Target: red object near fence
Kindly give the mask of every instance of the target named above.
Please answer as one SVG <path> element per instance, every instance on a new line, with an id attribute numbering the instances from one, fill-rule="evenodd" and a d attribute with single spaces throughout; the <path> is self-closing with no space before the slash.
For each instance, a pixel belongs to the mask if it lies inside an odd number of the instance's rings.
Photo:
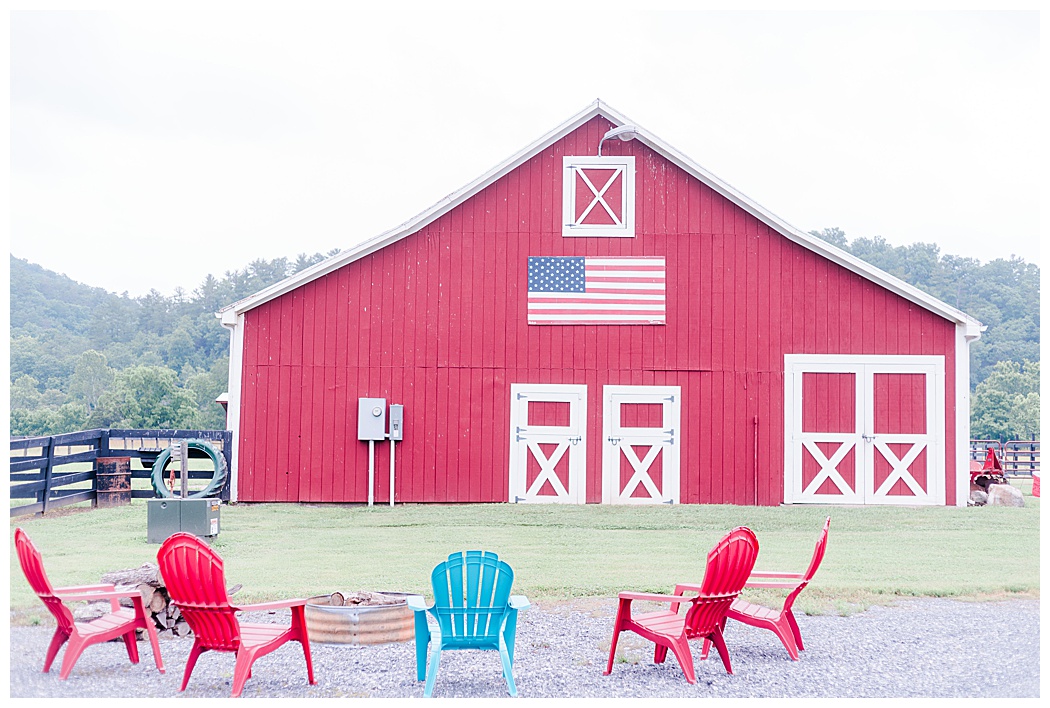
<path id="1" fill-rule="evenodd" d="M 995 452 L 994 448 L 988 446 L 986 457 L 982 466 L 976 470 L 971 462 L 971 484 L 977 484 L 982 487 L 987 488 L 988 484 L 993 483 L 1006 483 L 1006 477 L 998 457 Z"/>
<path id="2" fill-rule="evenodd" d="M 726 613 L 743 588 L 753 568 L 758 552 L 758 541 L 753 532 L 747 527 L 738 527 L 727 534 L 709 553 L 703 582 L 698 587 L 699 592 L 695 597 L 629 592 L 619 593 L 619 606 L 613 633 L 606 675 L 611 673 L 619 634 L 623 631 L 633 631 L 656 644 L 654 663 L 663 663 L 669 648 L 675 654 L 689 683 L 696 683 L 694 666 L 688 640 L 700 638 L 713 641 L 728 673 L 732 674 L 729 653 L 722 636 Z M 632 604 L 634 600 L 671 603 L 670 610 L 652 612 L 632 616 Z M 685 615 L 677 614 L 680 603 L 689 605 Z"/>
<path id="3" fill-rule="evenodd" d="M 47 651 L 43 671 L 47 674 L 63 643 L 69 642 L 60 670 L 60 679 L 67 679 L 74 665 L 86 647 L 118 638 L 123 638 L 131 664 L 137 664 L 139 659 L 136 637 L 136 629 L 144 629 L 148 635 L 158 670 L 164 672 L 157 634 L 152 621 L 146 614 L 142 597 L 138 590 L 118 591 L 110 584 L 53 588 L 45 572 L 41 555 L 23 529 L 15 528 L 16 549 L 23 572 L 31 587 L 55 618 L 58 625 Z M 110 600 L 112 612 L 90 622 L 76 622 L 65 601 L 77 602 L 91 600 Z M 132 608 L 120 608 L 119 599 L 132 599 Z"/>
<path id="4" fill-rule="evenodd" d="M 749 602 L 742 598 L 736 598 L 727 614 L 727 619 L 733 619 L 752 626 L 771 630 L 779 637 L 792 659 L 798 661 L 799 651 L 805 649 L 798 626 L 792 610 L 794 600 L 808 584 L 821 564 L 826 550 L 831 517 L 828 516 L 816 543 L 811 561 L 805 573 L 791 573 L 772 571 L 754 571 L 744 588 L 778 588 L 791 590 L 779 611 Z M 710 647 L 710 640 L 705 640 L 701 658 L 706 658 Z M 678 586 L 684 589 L 689 586 Z"/>
<path id="5" fill-rule="evenodd" d="M 306 599 L 299 599 L 235 606 L 230 603 L 226 587 L 223 562 L 217 553 L 192 534 L 179 532 L 166 539 L 157 553 L 160 571 L 171 599 L 180 610 L 193 632 L 194 643 L 188 658 L 180 691 L 184 691 L 199 655 L 210 650 L 236 653 L 232 697 L 240 696 L 256 659 L 274 650 L 289 641 L 300 641 L 304 651 L 309 683 L 315 684 L 305 616 Z M 244 611 L 259 612 L 290 608 L 292 613 L 291 626 L 240 622 L 237 613 Z"/>

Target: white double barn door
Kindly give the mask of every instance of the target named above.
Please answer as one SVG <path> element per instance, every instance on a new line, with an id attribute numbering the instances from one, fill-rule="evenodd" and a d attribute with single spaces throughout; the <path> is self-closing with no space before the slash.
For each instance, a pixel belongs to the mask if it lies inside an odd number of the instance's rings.
<path id="1" fill-rule="evenodd" d="M 938 356 L 854 356 L 790 355 L 786 357 L 785 396 L 785 503 L 804 503 L 938 505 L 945 503 L 944 360 Z"/>
<path id="2" fill-rule="evenodd" d="M 615 386 L 609 385 L 602 388 L 602 438 L 600 442 L 602 494 L 602 503 L 617 504 L 679 503 L 680 499 L 680 386 Z M 511 384 L 510 472 L 509 502 L 582 504 L 586 502 L 586 470 L 588 451 L 587 387 L 583 385 Z"/>

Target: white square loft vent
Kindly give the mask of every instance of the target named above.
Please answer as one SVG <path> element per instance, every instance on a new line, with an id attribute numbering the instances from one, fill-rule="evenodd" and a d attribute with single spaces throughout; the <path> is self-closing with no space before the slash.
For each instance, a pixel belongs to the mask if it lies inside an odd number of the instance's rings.
<path id="1" fill-rule="evenodd" d="M 635 156 L 563 156 L 563 237 L 635 237 L 634 219 L 635 189 Z"/>

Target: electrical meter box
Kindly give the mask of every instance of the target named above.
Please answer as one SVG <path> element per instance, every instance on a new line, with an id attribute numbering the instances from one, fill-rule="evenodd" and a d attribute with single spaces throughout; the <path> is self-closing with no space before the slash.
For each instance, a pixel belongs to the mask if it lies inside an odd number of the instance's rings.
<path id="1" fill-rule="evenodd" d="M 161 543 L 174 533 L 183 531 L 205 538 L 217 536 L 220 530 L 220 500 L 216 498 L 164 498 L 147 500 L 147 543 Z"/>
<path id="2" fill-rule="evenodd" d="M 401 441 L 403 437 L 404 413 L 402 404 L 392 404 L 390 407 L 390 432 L 389 436 L 392 441 Z"/>
<path id="3" fill-rule="evenodd" d="M 360 398 L 358 413 L 358 439 L 362 441 L 380 441 L 386 439 L 386 398 Z"/>

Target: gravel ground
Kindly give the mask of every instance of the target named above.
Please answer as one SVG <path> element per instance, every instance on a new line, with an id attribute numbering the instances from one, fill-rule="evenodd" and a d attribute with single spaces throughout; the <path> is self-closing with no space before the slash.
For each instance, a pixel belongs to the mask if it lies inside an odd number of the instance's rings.
<path id="1" fill-rule="evenodd" d="M 624 655 L 610 676 L 603 676 L 615 608 L 614 599 L 539 605 L 520 615 L 514 671 L 520 697 L 1039 697 L 1039 601 L 1024 599 L 980 603 L 937 599 L 905 600 L 892 607 L 875 607 L 848 617 L 826 616 L 798 618 L 807 648 L 798 662 L 792 662 L 773 633 L 730 622 L 726 635 L 735 674 L 727 676 L 715 651 L 707 661 L 699 661 L 700 642 L 692 643 L 698 682 L 689 686 L 671 653 L 663 665 L 652 664 L 652 646 L 631 633 L 621 634 L 620 647 Z M 176 697 L 192 639 L 162 639 L 161 648 L 167 674 L 157 673 L 147 642 L 139 642 L 141 663 L 130 665 L 121 642 L 88 647 L 66 682 L 58 679 L 61 652 L 50 675 L 40 671 L 53 626 L 11 627 L 11 697 Z M 313 643 L 312 649 L 317 685 L 308 685 L 300 645 L 291 643 L 258 660 L 243 693 L 245 697 L 422 697 L 423 684 L 415 680 L 413 642 L 364 647 Z M 507 696 L 497 652 L 457 651 L 443 654 L 434 696 L 450 698 Z M 201 656 L 184 696 L 216 698 L 230 696 L 234 655 L 209 652 Z M 288 621 L 278 614 L 269 621 Z"/>

